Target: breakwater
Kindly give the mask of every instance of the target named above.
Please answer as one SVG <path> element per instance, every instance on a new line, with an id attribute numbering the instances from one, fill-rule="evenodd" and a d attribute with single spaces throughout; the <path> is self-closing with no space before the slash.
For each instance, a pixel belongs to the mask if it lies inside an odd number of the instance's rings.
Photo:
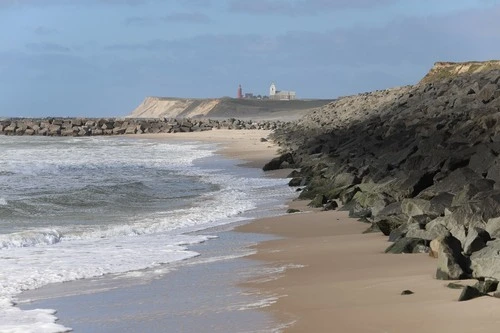
<path id="1" fill-rule="evenodd" d="M 215 129 L 236 129 L 234 130 L 249 129 L 274 130 L 283 127 L 286 122 L 276 121 L 262 121 L 240 120 L 233 118 L 224 120 L 198 119 L 177 119 L 173 118 L 141 119 L 99 118 L 45 118 L 41 119 L 25 118 L 16 118 L 0 120 L 0 134 L 9 135 L 30 135 L 53 136 L 90 136 L 136 134 L 172 133 L 181 132 L 194 132 L 205 131 Z"/>
<path id="2" fill-rule="evenodd" d="M 310 206 L 334 209 L 340 204 L 350 215 L 369 223 L 368 232 L 376 231 L 386 234 L 392 244 L 385 250 L 390 253 L 428 253 L 437 259 L 435 277 L 444 280 L 455 280 L 473 278 L 480 280 L 474 290 L 476 296 L 494 292 L 500 297 L 500 131 L 500 69 L 487 70 L 489 63 L 480 64 L 484 71 L 461 72 L 468 64 L 446 65 L 447 76 L 439 74 L 443 66 L 438 63 L 424 82 L 412 86 L 390 89 L 341 98 L 274 132 L 270 138 L 280 143 L 283 154 L 266 165 L 264 169 L 273 169 L 293 165 L 301 170 L 292 172 L 290 186 L 300 186 L 300 198 L 311 200 Z M 469 290 L 465 293 L 460 299 L 468 299 Z"/>

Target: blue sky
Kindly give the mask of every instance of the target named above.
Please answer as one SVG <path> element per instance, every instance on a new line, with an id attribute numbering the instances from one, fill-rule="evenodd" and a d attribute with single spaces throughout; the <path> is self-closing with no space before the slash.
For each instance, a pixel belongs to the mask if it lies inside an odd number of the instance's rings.
<path id="1" fill-rule="evenodd" d="M 121 116 L 130 113 L 146 96 L 209 97 L 235 96 L 239 83 L 246 93 L 267 94 L 270 83 L 275 81 L 279 89 L 296 91 L 299 98 L 330 98 L 378 89 L 416 83 L 436 61 L 488 60 L 500 58 L 500 0 L 163 0 L 0 0 L 0 116 Z"/>

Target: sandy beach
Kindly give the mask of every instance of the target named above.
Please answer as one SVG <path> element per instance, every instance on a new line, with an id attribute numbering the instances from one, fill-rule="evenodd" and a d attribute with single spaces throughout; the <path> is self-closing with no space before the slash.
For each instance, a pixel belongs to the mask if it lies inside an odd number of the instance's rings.
<path id="1" fill-rule="evenodd" d="M 390 244 L 382 233 L 362 234 L 368 225 L 349 218 L 347 212 L 336 211 L 330 212 L 311 211 L 304 202 L 292 202 L 290 206 L 307 212 L 263 219 L 238 227 L 236 231 L 277 235 L 283 239 L 261 243 L 256 248 L 258 252 L 248 259 L 263 261 L 267 266 L 288 265 L 295 268 L 289 269 L 278 278 L 242 283 L 244 287 L 259 290 L 264 293 L 281 295 L 277 302 L 264 310 L 270 311 L 282 322 L 296 322 L 284 332 L 420 332 L 424 330 L 432 332 L 493 332 L 500 323 L 500 301 L 492 297 L 484 297 L 467 302 L 457 302 L 460 291 L 447 288 L 448 281 L 441 281 L 434 278 L 436 263 L 434 259 L 425 254 L 412 254 L 393 255 L 382 253 Z M 211 132 L 180 134 L 163 134 L 158 137 L 181 139 L 185 138 L 221 143 L 223 147 L 220 152 L 229 157 L 247 160 L 250 166 L 260 167 L 276 154 L 277 147 L 268 142 L 260 142 L 260 138 L 270 134 L 263 131 L 239 131 L 217 130 Z M 413 290 L 413 295 L 401 295 L 402 290 Z M 471 284 L 476 281 L 460 281 L 465 284 Z"/>
<path id="2" fill-rule="evenodd" d="M 287 270 L 280 278 L 270 281 L 244 284 L 248 287 L 282 295 L 277 302 L 267 309 L 283 320 L 295 320 L 296 324 L 284 332 L 494 332 L 500 322 L 500 304 L 498 298 L 484 297 L 466 302 L 457 302 L 460 291 L 447 288 L 448 281 L 441 281 L 433 278 L 437 262 L 426 254 L 400 255 L 383 254 L 388 245 L 387 238 L 380 233 L 362 234 L 368 225 L 349 218 L 344 211 L 303 213 L 264 219 L 239 227 L 239 231 L 257 233 L 271 233 L 285 238 L 262 243 L 257 246 L 258 253 L 250 258 L 265 261 L 268 265 L 287 264 L 302 268 Z M 401 295 L 402 290 L 413 290 L 413 295 Z"/>
<path id="3" fill-rule="evenodd" d="M 136 135 L 128 136 L 134 138 L 142 138 L 183 141 L 197 141 L 221 144 L 218 153 L 232 159 L 238 159 L 244 161 L 243 165 L 249 167 L 262 168 L 262 166 L 276 156 L 278 147 L 273 143 L 269 141 L 261 141 L 262 138 L 267 138 L 271 131 L 267 130 L 233 130 L 221 129 L 201 132 L 172 133 L 146 134 L 138 136 Z"/>
<path id="4" fill-rule="evenodd" d="M 280 239 L 260 242 L 254 249 L 258 252 L 241 260 L 235 267 L 246 267 L 245 260 L 250 262 L 249 267 L 256 270 L 273 272 L 273 267 L 289 267 L 283 272 L 279 270 L 267 278 L 247 279 L 244 274 L 232 282 L 250 294 L 278 296 L 273 304 L 260 310 L 275 318 L 277 324 L 295 323 L 283 331 L 285 332 L 494 332 L 500 323 L 500 304 L 498 298 L 484 297 L 466 302 L 456 302 L 461 290 L 448 289 L 445 285 L 450 281 L 440 281 L 433 278 L 436 266 L 435 260 L 424 254 L 404 255 L 392 255 L 382 253 L 388 245 L 387 238 L 380 233 L 362 234 L 368 225 L 349 218 L 346 212 L 337 211 L 323 212 L 309 209 L 303 201 L 293 201 L 289 205 L 305 212 L 262 219 L 237 227 L 236 231 L 241 233 L 274 235 Z M 245 131 L 215 130 L 210 132 L 149 135 L 133 136 L 137 138 L 209 142 L 220 143 L 220 153 L 228 157 L 242 160 L 246 166 L 259 167 L 277 155 L 277 146 L 270 142 L 261 142 L 270 133 L 266 131 Z M 168 273 L 161 283 L 150 284 L 147 290 L 130 288 L 123 290 L 119 289 L 112 294 L 100 294 L 86 301 L 93 303 L 99 299 L 103 307 L 119 295 L 122 304 L 131 304 L 138 299 L 148 299 L 144 304 L 149 304 L 177 275 Z M 52 304 L 65 307 L 80 301 L 70 298 L 49 301 L 48 306 Z M 234 332 L 234 326 L 230 329 L 222 323 L 219 328 L 209 330 L 216 332 Z M 207 264 L 206 272 L 224 268 L 215 264 Z M 121 331 L 112 323 L 107 323 L 109 331 Z M 413 290 L 413 295 L 401 295 L 402 290 Z M 284 176 L 290 170 L 282 170 L 277 176 Z M 225 268 L 227 274 L 233 275 L 229 266 Z M 177 279 L 184 282 L 185 277 L 181 275 Z"/>

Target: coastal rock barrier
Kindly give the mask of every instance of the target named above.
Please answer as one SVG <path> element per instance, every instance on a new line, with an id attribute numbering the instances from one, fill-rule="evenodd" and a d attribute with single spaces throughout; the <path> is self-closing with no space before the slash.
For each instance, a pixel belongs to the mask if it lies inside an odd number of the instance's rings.
<path id="1" fill-rule="evenodd" d="M 9 135 L 30 135 L 53 136 L 90 136 L 136 134 L 158 133 L 196 132 L 217 129 L 233 129 L 237 130 L 248 129 L 274 130 L 283 127 L 286 122 L 276 121 L 245 121 L 232 118 L 224 120 L 198 119 L 177 119 L 173 118 L 139 119 L 100 118 L 96 119 L 88 118 L 49 118 L 37 119 L 17 118 L 0 120 L 0 134 Z"/>
<path id="2" fill-rule="evenodd" d="M 430 77 L 417 85 L 379 91 L 341 98 L 293 123 L 288 124 L 274 132 L 272 138 L 280 144 L 283 155 L 266 165 L 266 169 L 294 166 L 299 169 L 291 174 L 290 186 L 299 186 L 300 198 L 311 200 L 311 205 L 331 209 L 333 201 L 340 204 L 352 216 L 368 223 L 367 232 L 378 231 L 387 235 L 390 243 L 386 253 L 428 253 L 437 259 L 435 277 L 439 279 L 457 279 L 474 278 L 480 281 L 500 282 L 500 70 L 493 69 L 478 72 L 439 76 L 434 80 Z"/>

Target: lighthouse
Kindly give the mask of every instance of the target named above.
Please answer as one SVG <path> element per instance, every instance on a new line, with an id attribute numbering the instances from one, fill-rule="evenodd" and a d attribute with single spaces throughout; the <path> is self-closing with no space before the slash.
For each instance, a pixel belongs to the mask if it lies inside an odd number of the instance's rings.
<path id="1" fill-rule="evenodd" d="M 237 94 L 237 98 L 240 99 L 244 98 L 243 97 L 243 94 L 241 84 L 240 84 L 238 88 Z"/>

